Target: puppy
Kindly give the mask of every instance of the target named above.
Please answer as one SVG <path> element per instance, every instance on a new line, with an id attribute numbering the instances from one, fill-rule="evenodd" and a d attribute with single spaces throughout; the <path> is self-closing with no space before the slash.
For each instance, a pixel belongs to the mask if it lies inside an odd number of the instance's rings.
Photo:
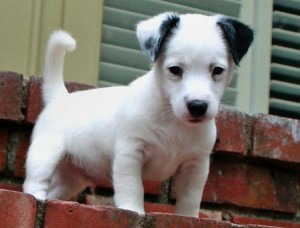
<path id="1" fill-rule="evenodd" d="M 233 19 L 222 16 L 207 16 L 196 14 L 178 15 L 174 13 L 164 13 L 137 24 L 137 36 L 141 47 L 153 63 L 152 70 L 127 86 L 96 89 L 69 94 L 64 85 L 63 76 L 63 65 L 65 52 L 75 50 L 76 43 L 70 35 L 62 31 L 55 32 L 51 35 L 46 52 L 43 88 L 43 96 L 45 107 L 35 125 L 26 163 L 26 179 L 24 185 L 24 192 L 29 193 L 40 199 L 70 199 L 92 183 L 104 178 L 112 178 L 115 194 L 114 199 L 117 207 L 144 213 L 144 195 L 142 179 L 161 181 L 174 177 L 176 193 L 176 214 L 198 217 L 201 198 L 209 170 L 209 158 L 216 139 L 215 119 L 224 90 L 231 80 L 231 72 L 245 54 L 253 39 L 253 32 L 249 27 Z"/>

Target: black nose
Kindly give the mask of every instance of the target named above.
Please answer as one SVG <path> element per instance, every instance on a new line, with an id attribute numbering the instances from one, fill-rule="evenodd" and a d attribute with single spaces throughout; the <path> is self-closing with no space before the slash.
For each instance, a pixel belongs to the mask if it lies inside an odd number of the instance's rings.
<path id="1" fill-rule="evenodd" d="M 188 102 L 187 103 L 187 108 L 189 112 L 193 117 L 198 118 L 202 116 L 206 113 L 208 107 L 208 103 L 206 101 L 198 100 L 192 100 Z"/>

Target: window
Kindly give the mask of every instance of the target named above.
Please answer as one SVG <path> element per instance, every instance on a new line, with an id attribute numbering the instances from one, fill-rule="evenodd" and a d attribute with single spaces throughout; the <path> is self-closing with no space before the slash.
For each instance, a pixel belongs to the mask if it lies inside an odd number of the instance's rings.
<path id="1" fill-rule="evenodd" d="M 272 44 L 271 79 L 270 96 L 269 113 L 279 115 L 300 119 L 300 1 L 284 0 L 275 0 L 274 3 L 272 36 Z"/>

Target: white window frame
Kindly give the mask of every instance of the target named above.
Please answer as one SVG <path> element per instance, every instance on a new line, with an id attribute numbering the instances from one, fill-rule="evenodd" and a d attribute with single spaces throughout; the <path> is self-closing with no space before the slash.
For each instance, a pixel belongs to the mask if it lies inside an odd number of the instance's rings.
<path id="1" fill-rule="evenodd" d="M 270 79 L 271 50 L 272 30 L 272 18 L 273 0 L 242 0 L 241 16 L 241 20 L 251 26 L 255 32 L 255 36 L 253 44 L 249 51 L 241 63 L 241 67 L 239 71 L 237 105 L 237 109 L 251 114 L 256 113 L 268 113 L 269 107 Z"/>

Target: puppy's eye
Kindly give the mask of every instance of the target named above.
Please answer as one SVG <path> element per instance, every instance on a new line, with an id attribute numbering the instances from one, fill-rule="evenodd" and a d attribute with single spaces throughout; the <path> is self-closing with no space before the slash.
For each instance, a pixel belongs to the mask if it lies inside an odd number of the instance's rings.
<path id="1" fill-rule="evenodd" d="M 182 76 L 183 72 L 182 68 L 181 68 L 177 66 L 171 66 L 173 67 L 169 67 L 169 70 L 173 75 L 178 76 Z"/>
<path id="2" fill-rule="evenodd" d="M 223 73 L 224 72 L 224 68 L 217 66 L 216 68 L 215 66 L 212 72 L 212 75 L 219 75 Z"/>

